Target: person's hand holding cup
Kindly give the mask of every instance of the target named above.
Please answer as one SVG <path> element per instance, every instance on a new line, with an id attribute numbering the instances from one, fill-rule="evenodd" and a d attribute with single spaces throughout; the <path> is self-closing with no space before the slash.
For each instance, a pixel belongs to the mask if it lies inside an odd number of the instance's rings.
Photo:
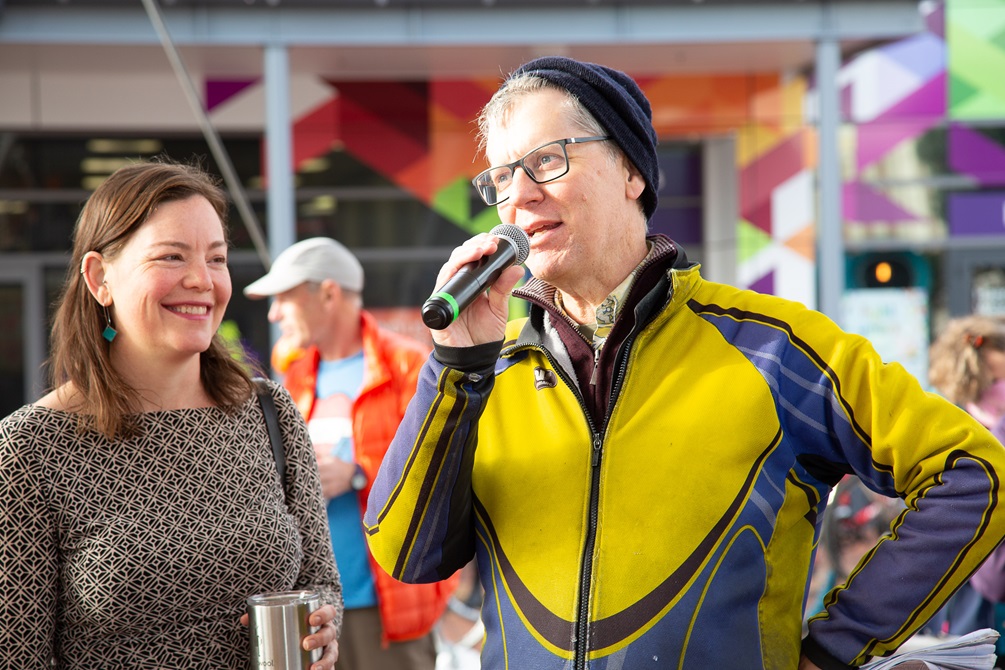
<path id="1" fill-rule="evenodd" d="M 247 598 L 248 613 L 241 617 L 241 623 L 249 626 L 250 650 L 250 667 L 254 670 L 262 669 L 275 670 L 331 670 L 338 658 L 335 622 L 336 610 L 332 605 L 321 606 L 318 594 L 312 591 L 287 591 L 256 594 Z"/>

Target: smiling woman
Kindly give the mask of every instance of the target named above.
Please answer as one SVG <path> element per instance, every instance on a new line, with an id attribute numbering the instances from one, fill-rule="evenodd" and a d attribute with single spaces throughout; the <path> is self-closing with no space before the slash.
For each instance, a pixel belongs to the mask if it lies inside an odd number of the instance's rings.
<path id="1" fill-rule="evenodd" d="M 270 382 L 285 450 L 285 479 L 278 474 L 266 424 L 245 362 L 236 360 L 217 332 L 231 296 L 226 223 L 227 201 L 214 179 L 198 168 L 161 161 L 121 167 L 96 190 L 83 209 L 75 229 L 72 258 L 52 329 L 51 392 L 0 421 L 0 544 L 11 549 L 0 561 L 0 574 L 19 576 L 6 582 L 5 596 L 26 623 L 0 629 L 0 647 L 13 654 L 16 667 L 163 667 L 248 667 L 249 644 L 243 628 L 246 597 L 256 593 L 309 589 L 319 592 L 322 605 L 310 615 L 317 631 L 303 640 L 309 649 L 326 649 L 312 670 L 330 670 L 337 657 L 336 637 L 342 610 L 341 587 L 329 537 L 317 466 L 304 421 L 284 389 Z"/>
<path id="2" fill-rule="evenodd" d="M 177 373 L 194 381 L 201 366 L 200 353 L 210 350 L 232 293 L 230 276 L 227 267 L 227 244 L 221 217 L 214 205 L 202 195 L 192 195 L 183 199 L 164 202 L 152 210 L 147 218 L 120 248 L 108 252 L 88 251 L 81 261 L 81 274 L 90 294 L 108 311 L 110 321 L 120 333 L 109 351 L 116 369 L 133 388 L 142 389 L 148 379 L 162 377 L 165 368 L 178 367 Z M 197 397 L 201 385 L 187 383 L 170 397 L 138 398 L 144 409 L 173 409 L 192 404 L 209 406 L 216 403 L 211 391 L 204 397 Z M 224 365 L 225 380 L 230 368 Z M 225 391 L 219 394 L 221 400 L 226 398 Z"/>

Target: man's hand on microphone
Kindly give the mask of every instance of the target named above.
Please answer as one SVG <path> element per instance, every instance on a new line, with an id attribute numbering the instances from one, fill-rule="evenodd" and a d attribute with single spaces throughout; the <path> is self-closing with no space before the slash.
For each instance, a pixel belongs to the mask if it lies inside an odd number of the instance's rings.
<path id="1" fill-rule="evenodd" d="M 514 265 L 503 271 L 499 278 L 490 288 L 488 292 L 481 295 L 466 309 L 461 312 L 453 323 L 443 330 L 431 330 L 432 337 L 437 344 L 454 347 L 465 347 L 503 340 L 508 314 L 508 300 L 513 289 L 524 274 L 522 266 Z M 470 239 L 454 250 L 438 274 L 436 286 L 441 287 L 462 267 L 494 252 L 500 242 L 498 238 L 487 233 L 482 233 Z"/>

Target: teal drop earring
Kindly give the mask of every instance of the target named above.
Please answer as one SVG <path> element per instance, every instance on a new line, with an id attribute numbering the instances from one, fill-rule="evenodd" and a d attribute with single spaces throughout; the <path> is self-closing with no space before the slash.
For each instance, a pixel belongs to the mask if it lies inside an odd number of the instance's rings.
<path id="1" fill-rule="evenodd" d="M 108 306 L 103 306 L 107 324 L 102 334 L 103 337 L 110 343 L 113 341 L 117 334 L 117 330 L 112 325 L 107 307 Z"/>

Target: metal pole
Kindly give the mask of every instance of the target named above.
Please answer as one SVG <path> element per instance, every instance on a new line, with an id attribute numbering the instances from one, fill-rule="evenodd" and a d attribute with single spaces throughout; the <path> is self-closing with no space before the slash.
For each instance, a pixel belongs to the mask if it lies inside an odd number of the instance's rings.
<path id="1" fill-rule="evenodd" d="M 736 140 L 730 137 L 711 137 L 705 139 L 702 146 L 703 219 L 704 253 L 703 276 L 710 281 L 733 285 L 737 283 L 737 271 L 739 206 L 738 201 L 739 185 L 738 171 L 736 165 Z"/>
<path id="2" fill-rule="evenodd" d="M 823 5 L 824 21 L 822 36 L 816 44 L 816 78 L 818 105 L 818 132 L 819 150 L 818 183 L 819 199 L 817 249 L 819 309 L 841 325 L 841 301 L 845 285 L 844 248 L 840 194 L 841 186 L 840 160 L 838 150 L 838 134 L 840 126 L 840 111 L 837 78 L 840 66 L 840 47 L 833 28 L 830 3 Z"/>
<path id="3" fill-rule="evenodd" d="M 221 171 L 235 204 L 266 270 L 270 267 L 271 262 L 269 252 L 261 229 L 226 151 L 210 121 L 203 104 L 163 21 L 155 0 L 142 0 L 144 6 L 189 104 L 194 113 L 206 140 Z"/>
<path id="4" fill-rule="evenodd" d="M 266 145 L 267 207 L 269 226 L 269 242 L 273 258 L 296 241 L 296 212 L 294 198 L 292 136 L 292 122 L 290 112 L 290 93 L 288 55 L 287 49 L 280 45 L 266 45 L 264 55 L 264 69 L 266 108 Z M 281 335 L 278 323 L 272 323 L 269 331 L 273 348 Z"/>
<path id="5" fill-rule="evenodd" d="M 286 46 L 270 45 L 265 48 L 264 58 L 265 92 L 266 103 L 267 205 L 270 249 L 274 257 L 296 241 L 296 214 L 294 198 L 292 136 L 292 121 L 290 113 L 290 92 L 288 54 Z"/>

